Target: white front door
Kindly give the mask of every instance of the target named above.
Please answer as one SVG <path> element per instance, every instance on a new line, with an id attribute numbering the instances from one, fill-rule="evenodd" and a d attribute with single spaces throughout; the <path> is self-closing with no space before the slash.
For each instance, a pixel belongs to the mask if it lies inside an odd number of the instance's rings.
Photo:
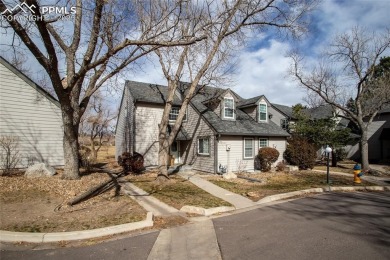
<path id="1" fill-rule="evenodd" d="M 171 146 L 171 151 L 170 153 L 174 158 L 175 159 L 174 162 L 176 164 L 180 163 L 180 142 L 178 141 L 174 141 Z"/>

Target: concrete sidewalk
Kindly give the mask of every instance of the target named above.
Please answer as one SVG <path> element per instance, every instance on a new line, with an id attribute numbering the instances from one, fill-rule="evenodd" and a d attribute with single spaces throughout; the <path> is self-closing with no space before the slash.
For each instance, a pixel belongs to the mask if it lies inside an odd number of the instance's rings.
<path id="1" fill-rule="evenodd" d="M 212 220 L 209 219 L 183 226 L 162 230 L 159 235 L 149 255 L 148 260 L 190 259 L 222 259 L 220 252 L 214 227 Z"/>
<path id="2" fill-rule="evenodd" d="M 176 173 L 183 178 L 188 180 L 195 185 L 216 197 L 220 198 L 232 204 L 237 209 L 245 208 L 257 205 L 253 201 L 240 195 L 233 193 L 222 188 L 208 181 L 203 179 L 192 172 L 180 172 Z"/>
<path id="3" fill-rule="evenodd" d="M 390 183 L 390 177 L 380 177 L 363 175 L 361 178 L 361 179 L 374 184 L 382 186 L 388 186 Z M 346 176 L 350 177 L 353 182 L 354 175 L 351 173 L 337 172 L 331 171 L 328 173 L 333 174 L 334 174 L 342 176 Z M 314 171 L 324 173 L 326 173 L 326 171 L 322 170 L 312 170 Z"/>

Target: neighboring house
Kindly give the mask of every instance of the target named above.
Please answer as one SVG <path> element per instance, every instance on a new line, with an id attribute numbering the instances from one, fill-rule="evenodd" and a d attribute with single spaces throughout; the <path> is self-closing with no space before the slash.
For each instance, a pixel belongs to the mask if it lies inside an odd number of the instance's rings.
<path id="1" fill-rule="evenodd" d="M 286 138 L 290 135 L 278 125 L 271 121 L 269 111 L 272 105 L 263 95 L 249 99 L 243 99 L 232 90 L 210 87 L 203 87 L 198 89 L 188 106 L 186 116 L 182 123 L 181 129 L 170 149 L 170 153 L 175 159 L 175 163 L 189 165 L 195 170 L 215 173 L 220 172 L 223 168 L 229 171 L 253 171 L 255 167 L 255 157 L 260 147 L 274 147 L 279 151 L 280 155 L 277 162 L 282 160 L 286 145 Z M 144 154 L 145 166 L 158 166 L 158 125 L 161 120 L 167 94 L 167 87 L 139 82 L 127 81 L 124 90 L 116 130 L 116 157 L 125 152 L 136 152 Z M 176 120 L 181 104 L 181 93 L 186 91 L 184 83 L 173 100 L 173 107 L 169 116 L 172 123 Z"/>
<path id="2" fill-rule="evenodd" d="M 57 166 L 64 165 L 63 141 L 63 133 L 60 106 L 57 100 L 0 56 L 0 136 L 16 136 L 19 140 L 19 151 L 21 159 L 17 167 L 24 168 L 36 162 L 43 162 L 52 166 Z"/>
<path id="3" fill-rule="evenodd" d="M 368 128 L 368 155 L 370 163 L 385 162 L 390 163 L 390 106 L 380 111 Z M 358 142 L 353 144 L 346 147 L 346 150 L 348 153 L 347 157 L 356 160 L 360 160 L 359 144 Z"/>

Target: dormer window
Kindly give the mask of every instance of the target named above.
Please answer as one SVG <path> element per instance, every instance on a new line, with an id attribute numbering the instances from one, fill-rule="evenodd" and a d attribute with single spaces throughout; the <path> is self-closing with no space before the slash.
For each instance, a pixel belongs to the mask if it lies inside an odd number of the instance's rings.
<path id="1" fill-rule="evenodd" d="M 267 120 L 267 104 L 264 104 L 260 103 L 259 106 L 259 121 L 262 122 L 266 122 Z"/>
<path id="2" fill-rule="evenodd" d="M 233 119 L 234 119 L 234 99 L 230 97 L 225 97 L 224 100 L 224 118 Z"/>

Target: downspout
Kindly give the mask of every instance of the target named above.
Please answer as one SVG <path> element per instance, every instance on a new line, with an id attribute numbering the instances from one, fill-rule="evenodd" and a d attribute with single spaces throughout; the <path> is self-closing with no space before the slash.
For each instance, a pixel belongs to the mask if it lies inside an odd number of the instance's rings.
<path id="1" fill-rule="evenodd" d="M 214 142 L 214 174 L 218 174 L 218 146 L 219 140 L 221 135 L 220 134 L 216 134 L 214 137 L 215 141 Z"/>

